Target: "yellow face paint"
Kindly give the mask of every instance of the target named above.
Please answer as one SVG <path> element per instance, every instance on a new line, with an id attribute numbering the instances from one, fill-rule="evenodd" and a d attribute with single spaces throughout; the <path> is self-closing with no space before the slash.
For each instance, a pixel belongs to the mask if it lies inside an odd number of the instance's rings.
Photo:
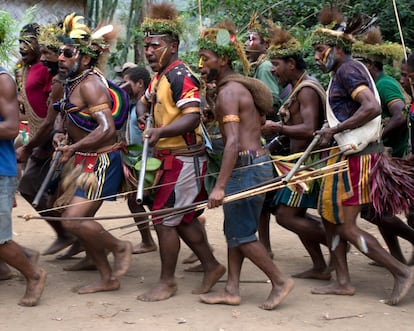
<path id="1" fill-rule="evenodd" d="M 199 59 L 198 66 L 198 68 L 202 68 L 203 66 L 203 58 L 202 55 Z"/>

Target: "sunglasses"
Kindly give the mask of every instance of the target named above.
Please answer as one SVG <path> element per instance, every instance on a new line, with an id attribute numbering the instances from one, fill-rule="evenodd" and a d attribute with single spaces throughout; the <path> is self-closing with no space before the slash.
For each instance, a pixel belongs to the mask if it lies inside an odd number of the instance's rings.
<path id="1" fill-rule="evenodd" d="M 72 49 L 67 48 L 63 49 L 59 49 L 58 52 L 59 57 L 62 53 L 63 55 L 63 56 L 67 58 L 71 58 L 73 57 L 76 50 L 77 49 Z"/>

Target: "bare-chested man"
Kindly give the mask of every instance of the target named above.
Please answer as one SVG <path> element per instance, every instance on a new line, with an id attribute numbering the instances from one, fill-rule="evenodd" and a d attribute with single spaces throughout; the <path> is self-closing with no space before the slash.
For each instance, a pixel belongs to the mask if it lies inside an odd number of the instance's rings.
<path id="1" fill-rule="evenodd" d="M 268 119 L 262 129 L 263 135 L 280 134 L 288 136 L 290 141 L 290 153 L 303 152 L 313 139 L 313 135 L 316 130 L 321 128 L 324 117 L 325 91 L 318 81 L 307 74 L 300 43 L 286 31 L 280 28 L 275 33 L 276 38 L 272 41 L 268 50 L 268 55 L 273 65 L 273 71 L 282 87 L 292 85 L 293 89 L 288 99 L 282 106 L 279 112 L 282 121 L 277 123 Z M 309 191 L 305 192 L 299 188 L 295 191 L 288 187 L 276 191 L 273 198 L 273 207 L 276 212 L 276 219 L 279 224 L 297 234 L 308 252 L 313 262 L 313 267 L 309 270 L 294 275 L 294 277 L 303 278 L 330 279 L 330 274 L 327 270 L 327 266 L 319 244 L 326 244 L 326 235 L 321 221 L 306 215 L 307 207 L 316 209 L 319 190 L 318 182 L 310 183 Z"/>
<path id="2" fill-rule="evenodd" d="M 225 195 L 239 192 L 273 178 L 272 165 L 266 151 L 261 145 L 261 125 L 263 124 L 266 108 L 257 106 L 254 97 L 262 97 L 257 95 L 253 95 L 242 82 L 246 83 L 249 87 L 260 86 L 259 89 L 269 91 L 268 100 L 271 104 L 270 92 L 263 83 L 255 79 L 245 77 L 235 74 L 231 64 L 235 60 L 240 58 L 245 65 L 247 62 L 243 49 L 235 35 L 234 27 L 228 22 L 221 28 L 211 28 L 204 31 L 198 42 L 199 46 L 199 69 L 203 79 L 209 82 L 216 80 L 217 84 L 217 96 L 215 112 L 223 135 L 224 149 L 220 172 L 214 187 L 209 196 L 208 207 L 213 208 L 221 206 Z M 286 297 L 293 287 L 293 281 L 284 276 L 273 262 L 264 246 L 256 237 L 257 226 L 265 195 L 261 194 L 229 203 L 223 204 L 224 218 L 224 232 L 226 237 L 228 249 L 228 278 L 225 288 L 218 293 L 200 295 L 201 301 L 211 304 L 219 304 L 238 305 L 242 301 L 239 290 L 241 267 L 246 257 L 262 270 L 271 281 L 272 289 L 267 299 L 259 307 L 263 309 L 270 310 L 274 308 Z M 224 43 L 216 44 L 218 34 Z"/>
<path id="3" fill-rule="evenodd" d="M 327 240 L 334 263 L 337 279 L 327 286 L 313 289 L 311 293 L 320 294 L 354 295 L 355 289 L 351 282 L 346 255 L 347 240 L 368 257 L 389 270 L 394 279 L 394 286 L 390 298 L 385 302 L 391 305 L 397 304 L 408 292 L 414 281 L 414 269 L 407 266 L 400 262 L 387 252 L 372 235 L 358 227 L 357 218 L 363 204 L 370 202 L 368 177 L 373 168 L 377 163 L 381 149 L 381 145 L 376 143 L 380 133 L 380 120 L 381 108 L 375 84 L 364 65 L 351 57 L 352 45 L 354 38 L 345 28 L 343 24 L 338 24 L 333 29 L 321 28 L 316 29 L 312 35 L 312 44 L 314 48 L 315 58 L 323 71 L 332 73 L 331 83 L 328 89 L 328 102 L 326 106 L 327 117 L 330 127 L 315 132 L 322 135 L 322 144 L 328 144 L 334 138 L 338 145 L 343 150 L 347 142 L 340 139 L 349 137 L 349 131 L 358 128 L 363 131 L 357 140 L 351 142 L 356 146 L 365 146 L 357 153 L 341 156 L 348 161 L 349 171 L 344 175 L 335 174 L 323 178 L 319 206 L 319 211 L 323 219 L 327 235 Z M 331 16 L 330 22 L 336 21 L 331 8 L 323 8 L 324 18 Z M 371 124 L 369 129 L 365 128 L 367 123 Z"/>
<path id="4" fill-rule="evenodd" d="M 103 77 L 95 67 L 103 50 L 102 39 L 90 40 L 91 33 L 85 25 L 78 25 L 82 20 L 72 14 L 66 17 L 64 23 L 65 34 L 61 37 L 64 43 L 59 50 L 59 75 L 65 79 L 65 93 L 63 101 L 59 105 L 60 116 L 63 117 L 62 125 L 55 134 L 54 139 L 58 146 L 56 150 L 62 153 L 61 162 L 76 166 L 66 181 L 73 185 L 74 196 L 69 199 L 69 203 L 62 216 L 63 224 L 66 229 L 80 239 L 88 256 L 91 257 L 99 272 L 101 279 L 94 283 L 82 287 L 78 290 L 79 294 L 116 290 L 120 287 L 119 278 L 127 272 L 131 260 L 132 246 L 131 242 L 118 240 L 108 232 L 97 221 L 78 221 L 64 220 L 68 217 L 77 217 L 94 216 L 107 196 L 110 201 L 118 191 L 122 178 L 120 147 L 116 142 L 116 132 L 115 123 L 111 113 L 112 101 Z M 107 252 L 112 252 L 114 256 L 114 267 L 110 267 L 107 257 Z M 69 141 L 68 145 L 62 144 L 66 134 Z M 66 193 L 70 191 L 70 187 L 64 189 Z"/>
<path id="5" fill-rule="evenodd" d="M 0 93 L 0 259 L 4 267 L 3 261 L 21 272 L 25 278 L 27 283 L 25 294 L 18 304 L 24 306 L 33 306 L 37 305 L 44 288 L 47 276 L 46 272 L 30 261 L 22 248 L 17 243 L 12 240 L 12 220 L 11 213 L 17 185 L 17 166 L 14 146 L 13 141 L 18 134 L 19 128 L 19 108 L 16 85 L 11 76 L 6 72 L 4 68 L 0 67 L 0 84 L 1 88 Z M 7 45 L 11 45 L 10 40 L 4 40 L 12 37 L 11 31 L 7 30 L 12 28 L 13 21 L 8 13 L 0 11 L 0 49 L 0 54 L 8 54 Z M 6 59 L 0 58 L 1 63 Z"/>

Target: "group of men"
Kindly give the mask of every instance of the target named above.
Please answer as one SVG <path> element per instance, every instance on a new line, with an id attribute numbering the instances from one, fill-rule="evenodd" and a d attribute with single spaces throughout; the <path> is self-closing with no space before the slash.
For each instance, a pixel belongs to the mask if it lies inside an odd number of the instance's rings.
<path id="1" fill-rule="evenodd" d="M 317 62 L 323 71 L 333 74 L 327 92 L 307 71 L 300 43 L 283 28 L 274 27 L 265 39 L 253 23 L 245 46 L 237 37 L 235 28 L 229 20 L 203 31 L 198 39 L 200 79 L 215 87 L 214 114 L 219 125 L 224 147 L 220 170 L 208 195 L 203 184 L 208 160 L 201 122 L 201 84 L 187 65 L 179 59 L 178 51 L 182 26 L 175 7 L 169 2 L 152 5 L 141 27 L 144 34 L 144 52 L 154 77 L 138 79 L 132 68 L 126 70 L 124 80 L 128 82 L 136 100 L 128 125 L 128 139 L 145 141 L 152 149 L 153 156 L 163 162 L 151 205 L 153 211 L 171 208 L 178 211 L 167 216 L 154 215 L 152 221 L 157 235 L 161 262 L 161 275 L 156 285 L 137 299 L 144 301 L 163 301 L 174 295 L 177 289 L 175 274 L 181 239 L 187 244 L 200 260 L 204 274 L 201 285 L 193 291 L 204 303 L 238 305 L 242 301 L 239 290 L 241 269 L 245 258 L 250 259 L 270 280 L 272 290 L 260 307 L 269 311 L 279 305 L 294 287 L 294 281 L 283 274 L 272 260 L 268 227 L 270 211 L 274 213 L 279 224 L 297 234 L 311 256 L 314 267 L 297 275 L 302 278 L 331 279 L 332 265 L 336 272 L 336 280 L 327 286 L 311 290 L 316 294 L 354 295 L 355 291 L 350 279 L 346 255 L 348 242 L 379 264 L 387 268 L 394 277 L 394 287 L 388 303 L 394 305 L 401 301 L 414 282 L 414 270 L 385 250 L 373 236 L 359 228 L 356 221 L 362 205 L 370 203 L 369 175 L 382 153 L 382 145 L 379 141 L 381 106 L 375 80 L 380 76 L 351 57 L 354 37 L 344 23 L 316 29 L 311 36 Z M 42 216 L 59 216 L 59 221 L 50 222 L 59 237 L 45 253 L 53 254 L 77 241 L 91 264 L 99 271 L 100 279 L 79 289 L 80 294 L 117 290 L 131 263 L 132 244 L 115 237 L 94 220 L 82 221 L 84 217 L 93 217 L 105 200 L 113 200 L 119 192 L 124 175 L 121 156 L 123 145 L 117 132 L 121 128 L 107 82 L 99 68 L 101 60 L 109 45 L 111 28 L 91 31 L 80 16 L 69 14 L 63 21 L 63 28 L 57 26 L 40 31 L 38 26 L 31 26 L 21 38 L 20 51 L 24 59 L 40 43 L 43 51 L 35 56 L 49 69 L 44 74 L 50 85 L 42 115 L 29 103 L 35 127 L 30 142 L 15 153 L 11 142 L 17 134 L 18 106 L 14 82 L 7 74 L 0 73 L 3 88 L 0 99 L 1 150 L 0 189 L 5 198 L 1 199 L 0 240 L 0 266 L 9 264 L 19 269 L 27 278 L 27 291 L 20 303 L 26 306 L 36 305 L 45 285 L 46 271 L 36 266 L 37 259 L 11 240 L 11 211 L 16 183 L 16 153 L 19 161 L 29 161 L 19 187 L 22 194 L 31 204 L 42 181 L 33 185 L 29 170 L 44 165 L 53 153 L 59 156 L 62 180 L 56 187 L 49 190 L 38 209 Z M 288 150 L 295 161 L 317 136 L 321 146 L 330 148 L 329 162 L 347 161 L 349 171 L 325 176 L 320 183 L 315 182 L 306 189 L 288 186 L 273 192 L 248 195 L 248 189 L 272 182 L 275 169 L 267 148 L 262 141 L 262 136 L 275 138 L 282 135 L 289 137 Z M 183 215 L 179 209 L 207 199 L 209 208 L 224 207 L 224 232 L 228 248 L 227 281 L 222 291 L 209 293 L 227 269 L 216 259 L 208 243 L 203 225 L 197 220 L 199 213 L 192 210 Z M 384 101 L 391 119 L 383 135 L 401 126 L 402 107 L 399 96 Z M 347 133 L 368 124 L 374 127 L 372 137 L 364 136 L 352 144 L 358 150 L 352 150 L 341 141 Z M 142 232 L 143 242 L 149 251 L 157 249 L 149 233 Z M 326 264 L 320 245 L 328 246 L 331 258 L 331 267 Z M 242 199 L 226 203 L 226 196 L 247 191 Z M 42 210 L 50 207 L 50 199 L 63 208 L 45 214 Z M 411 56 L 407 62 L 408 77 L 414 76 L 414 62 Z M 251 68 L 246 51 L 251 62 L 256 62 L 256 78 L 247 77 Z M 318 207 L 321 220 L 307 213 L 307 209 Z M 234 61 L 241 62 L 245 76 L 235 72 Z M 41 146 L 46 156 L 40 160 L 34 154 Z M 149 115 L 154 125 L 140 130 Z M 129 202 L 130 211 L 137 211 L 133 194 Z M 109 252 L 115 257 L 113 267 L 108 260 Z M 2 19 L 8 19 L 8 13 L 2 13 Z M 264 46 L 255 48 L 255 41 Z"/>

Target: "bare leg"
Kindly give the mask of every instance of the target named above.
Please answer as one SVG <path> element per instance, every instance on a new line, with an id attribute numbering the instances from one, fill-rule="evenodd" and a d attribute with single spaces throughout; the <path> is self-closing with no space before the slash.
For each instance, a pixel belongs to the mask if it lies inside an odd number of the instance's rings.
<path id="1" fill-rule="evenodd" d="M 297 234 L 311 258 L 313 263 L 313 267 L 306 271 L 293 275 L 293 277 L 302 278 L 308 278 L 324 280 L 329 280 L 331 276 L 329 271 L 327 271 L 327 266 L 320 246 L 321 244 L 326 245 L 326 236 L 325 231 L 320 220 L 317 220 L 306 216 L 306 208 L 292 207 L 284 205 L 278 206 L 276 218 L 278 223 L 285 228 Z"/>
<path id="2" fill-rule="evenodd" d="M 259 219 L 258 230 L 258 234 L 260 242 L 263 244 L 272 260 L 274 258 L 274 254 L 271 248 L 270 237 L 270 231 L 269 226 L 271 214 L 270 209 L 264 206 L 262 209 L 261 214 Z"/>
<path id="3" fill-rule="evenodd" d="M 7 280 L 11 278 L 13 274 L 12 273 L 11 269 L 9 267 L 5 262 L 1 261 L 0 262 L 0 280 Z"/>
<path id="4" fill-rule="evenodd" d="M 158 284 L 153 288 L 147 292 L 137 297 L 138 300 L 145 301 L 159 301 L 168 299 L 175 294 L 177 287 L 174 276 L 180 245 L 180 239 L 176 227 L 169 227 L 158 223 L 155 227 L 158 238 L 161 263 L 161 275 Z"/>
<path id="5" fill-rule="evenodd" d="M 19 305 L 26 306 L 34 306 L 38 303 L 44 288 L 47 276 L 46 272 L 43 269 L 36 267 L 29 261 L 21 247 L 12 240 L 0 245 L 0 256 L 1 260 L 20 271 L 26 279 L 27 282 L 25 294 L 19 303 Z"/>
<path id="6" fill-rule="evenodd" d="M 57 259 L 60 260 L 69 259 L 84 251 L 84 248 L 79 238 L 76 238 L 72 245 L 69 248 L 64 254 L 60 255 L 57 256 Z"/>
<path id="7" fill-rule="evenodd" d="M 52 227 L 55 232 L 57 236 L 56 240 L 41 254 L 46 255 L 52 255 L 69 246 L 74 242 L 75 238 L 69 233 L 65 230 L 61 222 L 57 221 L 46 221 Z M 47 204 L 46 199 L 41 199 L 39 205 L 36 210 L 40 211 L 48 208 Z M 54 211 L 50 212 L 40 212 L 39 214 L 43 216 L 57 216 L 58 218 L 61 214 Z M 20 193 L 24 198 L 30 205 L 34 199 L 34 196 L 28 195 L 30 194 Z"/>
<path id="8" fill-rule="evenodd" d="M 204 226 L 196 219 L 189 224 L 181 223 L 177 228 L 178 232 L 180 236 L 199 258 L 203 267 L 204 272 L 204 276 L 201 287 L 192 291 L 193 294 L 207 293 L 223 275 L 226 271 L 225 267 L 218 262 L 212 253 L 207 240 Z"/>
<path id="9" fill-rule="evenodd" d="M 183 264 L 190 264 L 195 262 L 199 260 L 197 256 L 193 251 L 187 258 L 183 259 Z M 197 218 L 199 222 L 200 222 L 202 226 L 202 230 L 206 238 L 206 239 L 208 243 L 208 239 L 206 229 L 205 230 L 206 218 L 203 216 L 198 216 Z M 202 270 L 202 266 L 201 264 L 194 267 L 191 267 L 184 270 L 184 271 L 195 272 L 204 271 Z M 213 249 L 211 245 L 209 243 L 210 250 L 213 251 Z"/>
<path id="10" fill-rule="evenodd" d="M 88 255 L 92 258 L 100 274 L 101 279 L 96 282 L 79 289 L 78 293 L 82 294 L 91 293 L 102 291 L 109 291 L 118 289 L 120 285 L 117 278 L 125 274 L 129 267 L 131 261 L 132 245 L 128 242 L 121 241 L 114 237 L 98 223 L 94 221 L 63 221 L 65 228 L 79 238 L 82 242 Z M 102 204 L 102 201 L 88 201 L 90 202 L 67 208 L 62 218 L 74 216 L 93 216 Z M 107 258 L 107 251 L 114 253 L 114 271 L 112 271 Z M 85 202 L 85 199 L 78 197 L 74 197 L 71 202 L 72 206 L 79 202 Z"/>
<path id="11" fill-rule="evenodd" d="M 152 237 L 149 225 L 149 222 L 141 223 L 143 221 L 140 217 L 135 217 L 134 220 L 137 224 L 137 227 L 141 235 L 141 239 L 142 239 L 141 243 L 135 245 L 133 249 L 133 254 L 141 254 L 149 252 L 156 251 L 157 250 L 157 246 L 154 241 Z M 137 204 L 135 199 L 135 195 L 128 195 L 128 206 L 131 212 L 133 213 L 142 212 L 146 212 L 143 206 Z"/>

